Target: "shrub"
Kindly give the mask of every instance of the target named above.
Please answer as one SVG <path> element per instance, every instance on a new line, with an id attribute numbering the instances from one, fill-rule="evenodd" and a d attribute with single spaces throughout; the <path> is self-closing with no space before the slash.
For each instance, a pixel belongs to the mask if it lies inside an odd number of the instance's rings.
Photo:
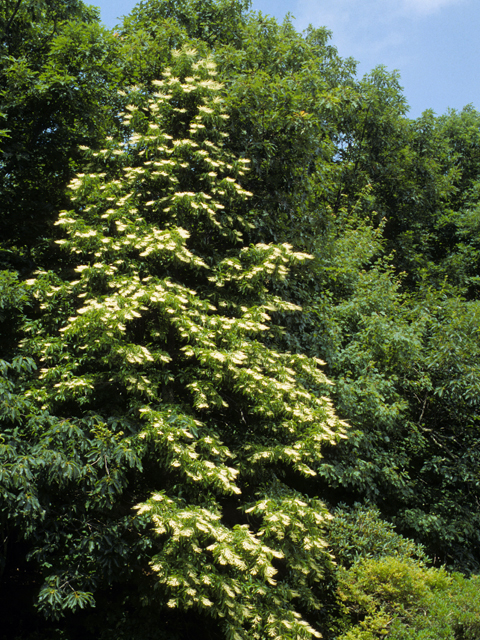
<path id="1" fill-rule="evenodd" d="M 340 568 L 338 572 L 339 583 L 338 592 L 344 608 L 343 630 L 336 640 L 370 640 L 389 637 L 393 640 L 478 640 L 480 636 L 480 580 L 478 576 L 467 578 L 460 574 L 449 574 L 445 569 L 429 568 L 415 560 L 386 557 L 379 559 L 363 559 L 348 569 Z"/>

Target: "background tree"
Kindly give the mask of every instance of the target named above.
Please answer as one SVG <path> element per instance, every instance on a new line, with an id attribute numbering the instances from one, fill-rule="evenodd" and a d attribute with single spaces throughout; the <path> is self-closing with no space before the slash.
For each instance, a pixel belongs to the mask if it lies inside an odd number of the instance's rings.
<path id="1" fill-rule="evenodd" d="M 0 266 L 28 271 L 43 260 L 51 260 L 48 249 L 52 232 L 51 225 L 61 207 L 65 205 L 65 187 L 77 168 L 80 157 L 78 144 L 98 144 L 103 137 L 116 128 L 115 117 L 109 106 L 114 96 L 112 86 L 120 76 L 115 51 L 115 37 L 99 25 L 98 11 L 79 2 L 19 0 L 20 2 L 3 2 L 0 12 L 0 92 L 2 127 L 8 133 L 1 143 L 0 178 L 0 235 L 2 239 Z"/>

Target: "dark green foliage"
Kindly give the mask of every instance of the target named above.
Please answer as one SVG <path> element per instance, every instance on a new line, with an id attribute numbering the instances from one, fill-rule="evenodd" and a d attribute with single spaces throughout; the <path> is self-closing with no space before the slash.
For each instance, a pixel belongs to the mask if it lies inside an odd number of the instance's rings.
<path id="1" fill-rule="evenodd" d="M 414 559 L 427 562 L 427 557 L 422 546 L 415 544 L 412 540 L 399 535 L 392 524 L 381 519 L 378 508 L 363 506 L 358 503 L 349 508 L 345 505 L 336 508 L 328 529 L 328 541 L 336 559 L 341 565 L 348 568 L 357 561 L 363 559 L 379 559 L 390 556 L 403 560 Z"/>
<path id="2" fill-rule="evenodd" d="M 325 481 L 324 489 L 332 502 L 365 499 L 379 506 L 383 514 L 407 534 L 422 542 L 435 560 L 474 570 L 478 567 L 480 513 L 478 507 L 478 424 L 478 307 L 476 301 L 466 301 L 448 284 L 438 291 L 426 286 L 412 293 L 405 292 L 402 278 L 398 278 L 386 259 L 381 259 L 382 245 L 380 231 L 362 223 L 344 231 L 327 246 L 321 244 L 316 279 L 324 283 L 324 289 L 310 307 L 304 301 L 305 329 L 301 337 L 303 348 L 326 357 L 330 373 L 335 380 L 334 397 L 341 414 L 358 430 L 334 452 L 327 452 L 319 472 Z"/>
<path id="3" fill-rule="evenodd" d="M 2 240 L 0 251 L 0 266 L 30 270 L 47 250 L 52 234 L 51 225 L 60 207 L 65 204 L 65 187 L 74 172 L 79 158 L 78 144 L 84 143 L 95 144 L 115 125 L 111 105 L 113 97 L 112 85 L 119 76 L 113 35 L 99 26 L 97 12 L 78 1 L 66 2 L 24 0 L 18 3 L 4 2 L 0 11 L 0 98 L 3 127 L 7 133 L 1 142 L 2 153 L 0 164 L 0 236 Z"/>

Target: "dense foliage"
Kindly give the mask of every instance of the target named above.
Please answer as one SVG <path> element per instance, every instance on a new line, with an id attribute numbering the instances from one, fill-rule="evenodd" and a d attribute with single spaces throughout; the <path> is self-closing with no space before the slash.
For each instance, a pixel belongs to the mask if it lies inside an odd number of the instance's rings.
<path id="1" fill-rule="evenodd" d="M 7 605 L 2 628 L 8 640 L 127 638 L 131 639 L 342 638 L 478 638 L 480 609 L 477 573 L 480 565 L 480 348 L 479 265 L 480 115 L 472 106 L 439 117 L 429 111 L 410 121 L 398 77 L 379 67 L 359 81 L 353 60 L 341 60 L 323 28 L 297 33 L 288 19 L 281 25 L 238 0 L 150 0 L 140 3 L 113 33 L 100 26 L 97 11 L 74 0 L 16 0 L 0 8 L 0 241 L 0 532 L 0 596 Z"/>

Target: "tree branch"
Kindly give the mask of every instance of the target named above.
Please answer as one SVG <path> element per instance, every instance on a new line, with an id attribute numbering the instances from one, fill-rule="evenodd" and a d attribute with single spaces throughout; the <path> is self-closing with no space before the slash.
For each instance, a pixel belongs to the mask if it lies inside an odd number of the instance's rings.
<path id="1" fill-rule="evenodd" d="M 17 3 L 14 9 L 13 13 L 8 22 L 6 26 L 4 35 L 2 39 L 2 42 L 6 40 L 9 34 L 9 30 L 18 11 L 22 2 L 22 0 L 17 0 Z"/>

